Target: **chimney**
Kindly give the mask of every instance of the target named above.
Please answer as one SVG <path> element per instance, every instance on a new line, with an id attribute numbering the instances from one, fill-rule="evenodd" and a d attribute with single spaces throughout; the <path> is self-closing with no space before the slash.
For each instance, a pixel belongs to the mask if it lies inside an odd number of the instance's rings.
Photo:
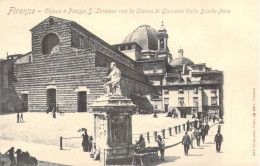
<path id="1" fill-rule="evenodd" d="M 184 53 L 183 49 L 179 49 L 178 52 L 178 56 L 179 58 L 183 57 L 183 51 Z"/>

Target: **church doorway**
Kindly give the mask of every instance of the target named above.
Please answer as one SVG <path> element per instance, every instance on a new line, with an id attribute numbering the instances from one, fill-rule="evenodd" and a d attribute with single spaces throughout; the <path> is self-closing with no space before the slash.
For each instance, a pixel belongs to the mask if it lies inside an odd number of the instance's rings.
<path id="1" fill-rule="evenodd" d="M 47 107 L 49 110 L 50 111 L 54 110 L 53 109 L 53 106 L 56 111 L 56 89 L 47 89 Z"/>
<path id="2" fill-rule="evenodd" d="M 86 112 L 87 110 L 86 104 L 87 106 L 86 102 L 86 98 L 87 96 L 86 91 L 79 91 L 77 94 L 77 111 L 80 112 Z"/>
<path id="3" fill-rule="evenodd" d="M 20 111 L 24 112 L 28 112 L 28 94 L 21 94 L 22 106 L 22 110 Z"/>

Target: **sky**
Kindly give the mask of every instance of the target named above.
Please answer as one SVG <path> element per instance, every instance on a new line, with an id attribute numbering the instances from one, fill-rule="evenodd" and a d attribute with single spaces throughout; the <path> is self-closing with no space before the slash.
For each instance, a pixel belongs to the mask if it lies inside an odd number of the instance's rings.
<path id="1" fill-rule="evenodd" d="M 129 1 L 121 0 L 98 0 L 94 1 L 88 0 L 61 0 L 57 1 L 45 0 L 38 0 L 37 2 L 32 0 L 0 0 L 0 19 L 2 23 L 0 27 L 0 58 L 6 57 L 6 51 L 9 54 L 24 54 L 31 51 L 31 36 L 30 29 L 51 15 L 62 18 L 75 21 L 105 41 L 110 44 L 117 44 L 123 42 L 125 37 L 140 25 L 149 25 L 158 30 L 163 22 L 169 36 L 168 42 L 168 46 L 174 58 L 177 58 L 177 52 L 180 47 L 184 49 L 184 57 L 191 59 L 195 63 L 206 63 L 208 67 L 219 70 L 224 71 L 224 91 L 225 117 L 230 122 L 226 124 L 230 136 L 229 140 L 236 139 L 236 141 L 230 142 L 230 146 L 234 146 L 234 150 L 239 150 L 236 155 L 237 161 L 254 161 L 254 158 L 250 157 L 252 149 L 252 126 L 253 120 L 252 116 L 253 94 L 254 87 L 256 91 L 256 97 L 258 97 L 259 75 L 259 0 L 251 0 L 250 2 L 245 0 L 171 0 L 151 0 L 147 1 L 133 0 Z M 12 11 L 8 16 L 11 7 L 18 9 L 35 9 L 35 14 L 21 14 Z M 86 13 L 82 14 L 72 13 L 68 14 L 70 9 L 92 11 L 91 15 Z M 236 145 L 239 141 L 247 142 L 251 145 L 239 149 Z M 107 13 L 95 13 L 98 9 L 105 10 L 116 10 L 115 14 Z M 237 137 L 240 131 L 244 131 L 244 137 Z M 183 10 L 185 13 L 168 13 Z M 127 14 L 119 13 L 122 10 L 127 10 Z M 221 9 L 227 13 L 217 14 Z M 248 152 L 248 158 L 244 158 L 245 154 L 242 152 Z M 241 129 L 237 130 L 237 125 L 230 125 L 235 124 L 239 124 Z M 226 154 L 227 161 L 232 157 Z M 53 13 L 47 12 L 53 10 L 57 13 Z M 202 10 L 208 13 L 201 14 Z M 137 13 L 138 9 L 143 12 Z M 241 124 L 242 118 L 245 123 Z M 194 13 L 187 13 L 188 10 Z M 130 14 L 130 10 L 135 12 Z"/>

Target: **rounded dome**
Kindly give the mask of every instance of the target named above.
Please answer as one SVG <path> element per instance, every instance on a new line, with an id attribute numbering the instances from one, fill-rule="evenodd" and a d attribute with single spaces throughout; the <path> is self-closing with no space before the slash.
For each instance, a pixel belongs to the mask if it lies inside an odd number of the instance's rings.
<path id="1" fill-rule="evenodd" d="M 139 44 L 142 48 L 144 50 L 158 50 L 158 41 L 157 37 L 158 33 L 155 29 L 147 25 L 142 25 L 137 28 L 131 33 L 127 36 L 123 42 L 124 43 L 128 43 L 135 42 Z"/>
<path id="2" fill-rule="evenodd" d="M 172 66 L 185 65 L 183 64 L 188 65 L 194 65 L 194 63 L 189 59 L 184 57 L 181 57 L 173 59 L 171 63 L 169 64 Z"/>

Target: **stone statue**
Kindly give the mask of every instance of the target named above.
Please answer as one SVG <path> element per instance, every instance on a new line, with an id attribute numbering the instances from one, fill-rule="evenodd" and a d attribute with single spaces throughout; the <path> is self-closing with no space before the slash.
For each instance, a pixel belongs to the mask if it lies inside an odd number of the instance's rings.
<path id="1" fill-rule="evenodd" d="M 103 78 L 110 79 L 110 81 L 109 81 L 105 84 L 103 86 L 105 89 L 108 96 L 110 96 L 112 92 L 112 96 L 119 96 L 123 95 L 121 93 L 120 85 L 121 73 L 120 71 L 116 66 L 115 62 L 112 62 L 110 65 L 110 66 L 112 70 L 108 76 Z"/>

